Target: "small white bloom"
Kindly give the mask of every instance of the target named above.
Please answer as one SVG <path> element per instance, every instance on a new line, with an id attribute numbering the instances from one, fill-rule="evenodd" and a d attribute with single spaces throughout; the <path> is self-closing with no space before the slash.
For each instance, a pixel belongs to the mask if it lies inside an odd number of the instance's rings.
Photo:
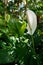
<path id="1" fill-rule="evenodd" d="M 26 0 L 23 0 L 24 5 L 26 5 Z"/>
<path id="2" fill-rule="evenodd" d="M 28 34 L 33 35 L 36 29 L 37 25 L 37 18 L 36 14 L 32 11 L 31 10 L 27 10 L 26 13 L 28 23 L 27 26 Z"/>
<path id="3" fill-rule="evenodd" d="M 8 0 L 9 3 L 11 1 L 14 2 L 14 0 Z"/>

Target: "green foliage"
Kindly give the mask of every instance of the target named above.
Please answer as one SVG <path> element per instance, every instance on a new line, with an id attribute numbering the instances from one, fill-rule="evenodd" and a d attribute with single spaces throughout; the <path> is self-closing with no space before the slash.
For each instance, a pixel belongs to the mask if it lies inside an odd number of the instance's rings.
<path id="1" fill-rule="evenodd" d="M 11 34 L 16 36 L 17 34 L 18 37 L 23 35 L 26 28 L 26 22 L 24 20 L 23 22 L 18 20 L 19 19 L 15 20 L 14 19 L 10 20 L 10 22 L 8 24 L 9 31 Z"/>
<path id="2" fill-rule="evenodd" d="M 19 0 L 14 0 L 14 2 L 11 1 L 6 4 L 2 1 L 4 0 L 0 0 L 0 64 L 6 64 L 12 62 L 14 62 L 14 64 L 21 65 L 43 65 L 43 1 L 42 0 L 38 1 L 40 0 L 27 0 L 27 4 L 25 8 L 24 4 L 22 7 L 22 0 L 18 1 Z M 37 21 L 38 25 L 37 23 L 37 28 L 33 36 L 31 36 L 28 34 L 27 33 L 27 28 L 26 30 L 27 26 L 26 13 L 25 11 L 27 10 L 25 10 L 27 6 L 28 10 L 29 9 L 33 10 L 36 14 L 37 16 Z"/>

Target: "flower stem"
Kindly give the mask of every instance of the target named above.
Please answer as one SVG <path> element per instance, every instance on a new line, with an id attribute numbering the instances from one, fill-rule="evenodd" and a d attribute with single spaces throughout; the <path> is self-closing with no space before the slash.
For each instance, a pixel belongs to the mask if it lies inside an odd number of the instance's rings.
<path id="1" fill-rule="evenodd" d="M 33 35 L 31 35 L 32 40 L 32 44 L 35 55 L 37 59 L 37 65 L 39 65 L 39 59 L 38 58 L 35 50 L 34 39 Z"/>
<path id="2" fill-rule="evenodd" d="M 34 40 L 33 35 L 31 35 L 32 40 L 32 44 L 34 51 L 35 49 L 34 44 Z"/>

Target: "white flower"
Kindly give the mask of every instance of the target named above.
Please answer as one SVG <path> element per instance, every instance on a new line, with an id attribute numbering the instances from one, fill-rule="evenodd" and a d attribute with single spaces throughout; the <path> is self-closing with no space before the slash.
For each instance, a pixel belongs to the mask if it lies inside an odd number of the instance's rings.
<path id="1" fill-rule="evenodd" d="M 26 5 L 26 0 L 23 0 L 24 5 Z"/>
<path id="2" fill-rule="evenodd" d="M 32 11 L 31 10 L 27 10 L 26 13 L 28 23 L 27 26 L 28 34 L 33 35 L 36 29 L 37 25 L 37 18 L 36 14 Z"/>
<path id="3" fill-rule="evenodd" d="M 8 0 L 9 3 L 11 1 L 14 2 L 14 0 Z"/>

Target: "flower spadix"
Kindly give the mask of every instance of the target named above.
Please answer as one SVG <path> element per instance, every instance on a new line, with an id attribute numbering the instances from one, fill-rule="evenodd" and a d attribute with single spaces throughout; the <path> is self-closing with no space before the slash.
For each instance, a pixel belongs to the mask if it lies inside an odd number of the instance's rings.
<path id="1" fill-rule="evenodd" d="M 27 10 L 26 12 L 27 22 L 28 20 L 27 26 L 28 34 L 33 35 L 36 29 L 37 25 L 37 18 L 36 14 L 32 11 L 31 10 Z"/>

